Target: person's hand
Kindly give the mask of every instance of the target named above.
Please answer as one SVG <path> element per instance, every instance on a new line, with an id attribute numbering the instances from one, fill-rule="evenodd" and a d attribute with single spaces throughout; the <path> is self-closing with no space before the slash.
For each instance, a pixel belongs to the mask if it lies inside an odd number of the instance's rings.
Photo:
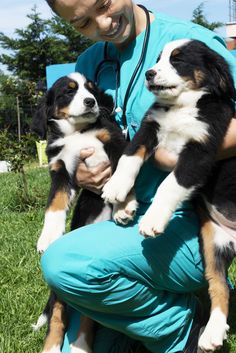
<path id="1" fill-rule="evenodd" d="M 169 152 L 163 148 L 157 148 L 157 149 L 154 155 L 155 165 L 161 169 L 165 171 L 172 171 L 174 168 L 177 162 L 177 158 L 173 153 Z"/>
<path id="2" fill-rule="evenodd" d="M 219 150 L 218 159 L 224 159 L 236 156 L 236 118 L 232 119 L 226 134 L 223 144 Z"/>
<path id="3" fill-rule="evenodd" d="M 232 119 L 228 129 L 222 145 L 220 148 L 217 158 L 219 160 L 220 160 L 236 156 L 236 118 Z M 155 153 L 154 155 L 154 159 L 157 166 L 161 169 L 167 171 L 171 171 L 175 168 L 177 161 L 177 159 L 175 155 L 167 151 L 163 148 L 158 148 Z"/>
<path id="4" fill-rule="evenodd" d="M 109 162 L 104 162 L 97 165 L 96 167 L 88 168 L 86 164 L 86 158 L 90 157 L 94 152 L 94 148 L 88 148 L 90 149 L 85 149 L 81 150 L 80 157 L 80 161 L 77 168 L 76 177 L 77 185 L 81 187 L 89 190 L 95 193 L 100 194 L 105 183 L 110 179 L 111 175 L 111 167 Z"/>

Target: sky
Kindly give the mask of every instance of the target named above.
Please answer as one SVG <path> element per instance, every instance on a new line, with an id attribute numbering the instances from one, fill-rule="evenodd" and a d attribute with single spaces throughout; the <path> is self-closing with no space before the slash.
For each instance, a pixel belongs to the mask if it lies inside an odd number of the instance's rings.
<path id="1" fill-rule="evenodd" d="M 26 17 L 35 4 L 38 11 L 41 15 L 42 18 L 49 18 L 53 15 L 45 0 L 3 0 L 0 9 L 0 32 L 2 32 L 8 36 L 13 37 L 16 28 L 21 29 L 28 25 L 30 20 Z M 193 11 L 203 0 L 142 0 L 134 1 L 138 3 L 141 3 L 150 9 L 165 13 L 182 19 L 190 20 L 192 16 Z M 209 22 L 218 21 L 225 23 L 229 20 L 229 0 L 204 0 L 204 13 Z M 225 29 L 224 27 L 217 31 L 224 37 L 225 35 Z M 0 55 L 3 51 L 0 47 Z M 4 69 L 4 67 L 0 65 L 0 69 Z"/>

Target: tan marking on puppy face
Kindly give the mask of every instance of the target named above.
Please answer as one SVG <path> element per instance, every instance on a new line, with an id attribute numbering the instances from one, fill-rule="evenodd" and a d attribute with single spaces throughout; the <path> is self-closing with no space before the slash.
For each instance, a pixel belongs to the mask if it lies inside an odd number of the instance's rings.
<path id="1" fill-rule="evenodd" d="M 87 81 L 86 84 L 87 87 L 91 89 L 94 89 L 94 85 L 93 82 L 89 81 Z"/>
<path id="2" fill-rule="evenodd" d="M 56 162 L 50 165 L 50 170 L 52 171 L 56 171 L 56 172 L 60 170 L 62 166 L 62 163 L 60 161 L 56 161 Z"/>
<path id="3" fill-rule="evenodd" d="M 202 218 L 201 221 L 202 224 L 201 229 L 201 235 L 203 242 L 203 251 L 205 263 L 205 276 L 208 282 L 209 286 L 208 292 L 210 296 L 211 302 L 211 311 L 215 309 L 215 308 L 219 308 L 227 317 L 228 313 L 229 297 L 229 291 L 224 277 L 223 270 L 221 274 L 217 269 L 216 264 L 215 252 L 214 237 L 214 230 L 213 225 L 211 220 Z"/>
<path id="4" fill-rule="evenodd" d="M 141 157 L 144 161 L 146 154 L 146 147 L 143 145 L 141 145 L 136 152 L 135 155 Z"/>
<path id="5" fill-rule="evenodd" d="M 106 143 L 110 141 L 111 140 L 111 136 L 108 130 L 107 129 L 103 129 L 99 131 L 96 135 L 96 136 L 101 142 Z"/>
<path id="6" fill-rule="evenodd" d="M 171 56 L 175 56 L 179 54 L 180 53 L 180 49 L 178 48 L 177 48 L 173 50 L 171 54 Z"/>
<path id="7" fill-rule="evenodd" d="M 56 301 L 53 307 L 52 318 L 51 316 L 49 331 L 45 341 L 43 351 L 50 351 L 53 347 L 58 346 L 60 347 L 63 343 L 66 325 L 66 318 L 64 305 L 60 302 Z"/>
<path id="8" fill-rule="evenodd" d="M 70 81 L 68 84 L 68 88 L 75 89 L 77 88 L 77 83 L 73 81 Z"/>
<path id="9" fill-rule="evenodd" d="M 204 74 L 201 70 L 197 69 L 195 70 L 194 71 L 194 76 L 197 86 L 200 87 L 204 79 L 205 79 L 205 75 Z"/>
<path id="10" fill-rule="evenodd" d="M 194 79 L 193 79 L 190 77 L 183 77 L 183 78 L 188 84 L 189 89 L 196 89 L 200 88 L 203 81 L 205 77 L 203 72 L 200 70 L 196 70 L 198 69 L 194 70 Z"/>
<path id="11" fill-rule="evenodd" d="M 60 109 L 56 108 L 56 116 L 60 119 L 68 119 L 69 117 L 69 108 L 67 107 L 65 107 Z"/>
<path id="12" fill-rule="evenodd" d="M 63 210 L 67 209 L 69 201 L 67 193 L 62 191 L 58 191 L 60 192 L 57 192 L 53 199 L 51 204 L 48 209 L 48 211 L 54 211 L 54 212 L 59 210 Z"/>

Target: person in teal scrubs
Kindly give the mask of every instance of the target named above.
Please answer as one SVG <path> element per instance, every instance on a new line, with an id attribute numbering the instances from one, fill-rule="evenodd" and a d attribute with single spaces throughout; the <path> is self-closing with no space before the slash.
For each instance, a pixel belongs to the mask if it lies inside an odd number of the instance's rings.
<path id="1" fill-rule="evenodd" d="M 197 303 L 194 292 L 206 286 L 198 237 L 199 229 L 198 219 L 190 202 L 186 202 L 175 213 L 164 234 L 154 239 L 145 239 L 139 234 L 137 224 L 151 202 L 156 190 L 167 174 L 151 162 L 146 162 L 138 177 L 135 187 L 140 207 L 134 222 L 125 227 L 116 224 L 111 220 L 96 223 L 73 231 L 51 244 L 42 257 L 42 268 L 45 279 L 51 288 L 70 306 L 70 322 L 62 350 L 63 353 L 70 353 L 69 344 L 75 340 L 79 325 L 79 313 L 83 313 L 101 324 L 94 341 L 93 353 L 126 353 L 129 340 L 138 340 L 152 353 L 164 353 L 190 352 L 187 344 L 193 325 Z M 123 129 L 122 113 L 128 85 L 140 58 L 144 43 L 146 24 L 147 20 L 144 9 L 128 0 L 46 0 L 52 9 L 60 16 L 72 24 L 83 35 L 97 42 L 88 49 L 78 58 L 75 70 L 81 72 L 90 80 L 97 81 L 100 87 L 113 96 L 116 103 L 116 119 Z M 232 69 L 232 74 L 236 79 L 236 61 L 225 47 L 223 40 L 215 33 L 193 23 L 176 19 L 156 12 L 149 12 L 150 20 L 150 32 L 141 65 L 132 83 L 126 107 L 126 116 L 129 135 L 131 139 L 139 128 L 143 116 L 155 99 L 144 85 L 144 72 L 153 66 L 166 43 L 175 39 L 190 38 L 201 40 L 226 58 Z M 110 175 L 110 166 L 105 163 L 89 170 L 82 160 L 78 167 L 77 176 L 79 185 L 99 193 Z M 233 120 L 222 154 L 235 153 L 235 140 L 236 128 Z M 160 150 L 155 156 L 159 163 L 168 167 L 174 164 L 171 156 Z M 108 42 L 107 55 L 112 61 L 100 66 L 99 73 L 97 68 L 104 58 L 104 42 Z M 92 149 L 83 151 L 84 160 L 93 153 Z M 117 60 L 120 67 L 120 83 L 116 78 Z M 191 353 L 197 352 L 197 344 L 191 348 Z"/>

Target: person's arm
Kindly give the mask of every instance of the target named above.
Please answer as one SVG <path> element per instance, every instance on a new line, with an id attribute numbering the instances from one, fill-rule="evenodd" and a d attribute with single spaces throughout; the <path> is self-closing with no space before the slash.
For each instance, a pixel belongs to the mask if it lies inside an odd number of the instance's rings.
<path id="1" fill-rule="evenodd" d="M 219 152 L 218 158 L 220 159 L 224 159 L 236 156 L 236 114 L 234 118 L 235 119 L 232 119 L 226 135 L 222 146 Z"/>
<path id="2" fill-rule="evenodd" d="M 109 179 L 111 175 L 111 167 L 109 163 L 109 162 L 100 163 L 100 164 L 95 167 L 91 168 L 88 168 L 86 164 L 86 159 L 94 153 L 94 148 L 89 148 L 91 149 L 85 149 L 81 151 L 80 156 L 80 161 L 77 168 L 76 177 L 76 181 L 78 186 L 89 190 L 95 193 L 100 194 L 104 185 Z"/>
<path id="3" fill-rule="evenodd" d="M 223 142 L 218 155 L 218 159 L 226 159 L 231 157 L 236 156 L 236 116 L 232 119 L 226 135 Z M 160 148 L 156 150 L 155 155 L 155 160 L 159 168 L 166 171 L 172 171 L 177 163 L 177 159 L 175 155 L 165 150 L 165 149 Z"/>

